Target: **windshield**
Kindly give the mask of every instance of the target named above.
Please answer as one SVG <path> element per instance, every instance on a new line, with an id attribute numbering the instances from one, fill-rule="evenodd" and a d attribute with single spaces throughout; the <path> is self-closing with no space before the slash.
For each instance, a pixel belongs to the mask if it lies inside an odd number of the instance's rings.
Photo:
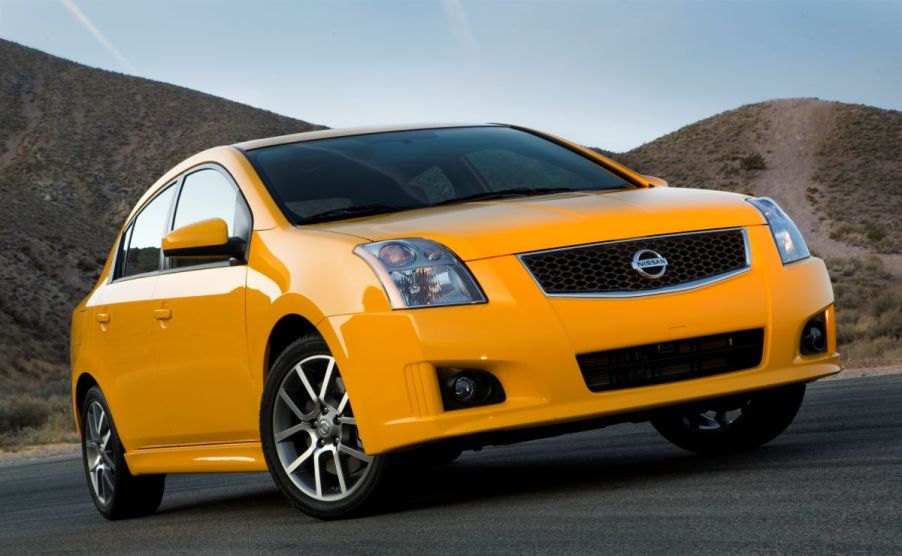
<path id="1" fill-rule="evenodd" d="M 310 223 L 486 199 L 545 194 L 564 191 L 607 190 L 630 188 L 630 183 L 590 159 L 565 147 L 527 132 L 504 127 L 482 126 L 378 133 L 285 144 L 248 151 L 247 156 L 288 218 L 298 224 Z"/>

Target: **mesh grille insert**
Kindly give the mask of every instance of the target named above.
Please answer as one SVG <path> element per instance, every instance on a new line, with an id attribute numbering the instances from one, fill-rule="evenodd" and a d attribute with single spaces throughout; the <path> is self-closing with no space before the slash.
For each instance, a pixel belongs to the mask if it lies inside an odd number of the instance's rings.
<path id="1" fill-rule="evenodd" d="M 748 267 L 745 234 L 739 229 L 670 235 L 596 244 L 520 255 L 521 259 L 546 294 L 610 294 L 636 292 L 653 292 L 660 289 L 676 287 L 732 273 Z M 659 278 L 647 277 L 632 267 L 634 256 L 641 250 L 652 251 L 668 261 L 663 273 Z M 661 268 L 646 269 L 653 274 Z"/>
<path id="2" fill-rule="evenodd" d="M 610 350 L 578 355 L 577 360 L 587 386 L 591 391 L 596 392 L 658 384 L 708 376 L 757 367 L 762 360 L 764 332 L 761 328 L 748 330 Z"/>

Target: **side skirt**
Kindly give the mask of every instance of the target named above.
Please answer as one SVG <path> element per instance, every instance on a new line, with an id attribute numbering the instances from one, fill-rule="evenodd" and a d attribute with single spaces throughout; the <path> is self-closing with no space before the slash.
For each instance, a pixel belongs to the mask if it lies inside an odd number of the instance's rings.
<path id="1" fill-rule="evenodd" d="M 240 443 L 174 447 L 152 448 L 132 451 L 125 454 L 129 469 L 135 475 L 166 473 L 201 473 L 224 472 L 263 472 L 267 470 L 260 442 L 243 442 Z"/>

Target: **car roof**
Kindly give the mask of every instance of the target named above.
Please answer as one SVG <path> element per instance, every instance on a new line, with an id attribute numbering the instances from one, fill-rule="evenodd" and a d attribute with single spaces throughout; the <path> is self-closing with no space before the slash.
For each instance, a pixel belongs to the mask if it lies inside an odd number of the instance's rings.
<path id="1" fill-rule="evenodd" d="M 245 151 L 278 145 L 323 139 L 391 132 L 421 130 L 466 127 L 489 127 L 501 125 L 481 123 L 476 124 L 458 123 L 432 123 L 428 124 L 413 124 L 403 125 L 358 127 L 338 129 L 329 129 L 264 138 L 237 143 L 232 146 Z"/>

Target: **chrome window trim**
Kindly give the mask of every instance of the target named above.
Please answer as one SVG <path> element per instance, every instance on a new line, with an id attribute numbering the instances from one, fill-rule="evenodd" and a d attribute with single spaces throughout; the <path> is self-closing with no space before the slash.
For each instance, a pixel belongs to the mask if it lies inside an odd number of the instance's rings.
<path id="1" fill-rule="evenodd" d="M 624 298 L 643 297 L 684 291 L 696 289 L 726 280 L 745 273 L 751 269 L 752 263 L 750 246 L 746 227 L 732 227 L 648 236 L 575 245 L 563 247 L 520 253 L 516 255 L 524 268 L 545 296 L 551 298 Z M 522 257 L 526 256 L 605 245 L 680 236 L 725 232 L 739 230 L 742 234 L 744 243 L 746 262 L 744 267 L 728 272 L 674 286 L 644 291 L 628 291 L 585 293 L 547 293 Z"/>

